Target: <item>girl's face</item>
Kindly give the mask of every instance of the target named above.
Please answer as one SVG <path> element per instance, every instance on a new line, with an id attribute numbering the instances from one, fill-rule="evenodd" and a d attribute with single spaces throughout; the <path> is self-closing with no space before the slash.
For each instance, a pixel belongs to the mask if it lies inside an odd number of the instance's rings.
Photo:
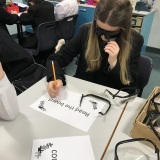
<path id="1" fill-rule="evenodd" d="M 114 40 L 120 36 L 121 32 L 121 31 L 120 27 L 116 26 L 111 26 L 105 23 L 103 23 L 99 20 L 97 18 L 96 23 L 96 27 L 95 31 L 96 29 L 96 34 L 101 37 L 103 41 L 107 42 L 111 40 Z"/>

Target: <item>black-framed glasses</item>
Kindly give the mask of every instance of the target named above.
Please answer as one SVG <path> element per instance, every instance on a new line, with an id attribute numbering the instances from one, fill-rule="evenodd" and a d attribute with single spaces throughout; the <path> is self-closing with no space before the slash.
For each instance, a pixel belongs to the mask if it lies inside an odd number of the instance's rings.
<path id="1" fill-rule="evenodd" d="M 80 105 L 81 107 L 82 102 L 85 97 L 94 97 L 94 98 L 102 100 L 108 103 L 108 107 L 106 111 L 103 113 L 104 112 L 99 112 L 100 115 L 104 115 L 107 114 L 107 113 L 110 109 L 111 108 L 111 104 L 109 100 L 105 98 L 101 97 L 97 95 L 91 94 L 84 95 L 82 94 L 80 101 L 79 107 Z"/>
<path id="2" fill-rule="evenodd" d="M 160 107 L 160 99 L 159 94 L 160 96 L 160 92 L 157 93 L 152 97 L 150 101 L 153 105 L 155 109 L 156 112 L 160 112 L 158 108 L 158 104 Z"/>
<path id="3" fill-rule="evenodd" d="M 155 127 L 158 126 L 158 122 L 157 121 L 160 117 L 160 112 L 153 111 L 155 112 L 151 111 L 149 112 L 148 113 L 143 122 L 144 123 L 148 126 L 150 127 L 150 128 L 158 139 L 160 140 L 160 136 L 158 132 L 156 131 Z"/>
<path id="4" fill-rule="evenodd" d="M 150 146 L 151 144 L 154 148 L 154 155 L 156 152 L 156 155 L 155 155 L 157 159 L 158 160 L 160 160 L 159 155 L 159 150 L 155 143 L 149 139 L 145 138 L 135 138 L 133 139 L 129 139 L 118 142 L 115 147 L 115 155 L 114 160 L 120 160 L 118 154 L 118 150 L 119 146 L 124 144 L 129 143 L 137 142 L 140 141 L 138 142 L 144 141 L 148 143 L 150 143 Z M 136 154 L 135 151 L 134 154 Z M 141 159 L 140 157 L 139 159 Z"/>
<path id="5" fill-rule="evenodd" d="M 123 88 L 119 90 L 115 93 L 114 94 L 110 91 L 107 89 L 105 89 L 104 93 L 108 92 L 112 97 L 113 99 L 117 97 L 120 98 L 133 98 L 137 97 L 138 93 L 139 95 L 140 90 L 138 88 L 134 87 L 126 87 L 124 88 Z M 125 95 L 119 95 L 120 91 L 126 92 L 129 94 Z"/>
<path id="6" fill-rule="evenodd" d="M 114 100 L 115 97 L 122 98 L 129 98 L 126 100 L 132 99 L 136 97 L 137 97 L 138 94 L 140 90 L 135 87 L 125 87 L 127 88 L 123 88 L 119 90 L 114 94 L 110 91 L 107 89 L 105 89 L 104 93 L 107 92 L 111 95 Z M 103 115 L 107 114 L 107 113 L 110 109 L 111 108 L 111 104 L 110 100 L 109 100 L 106 98 L 93 94 L 88 94 L 84 95 L 82 94 L 80 101 L 79 107 L 80 105 L 81 107 L 82 102 L 85 97 L 92 97 L 105 101 L 108 105 L 108 106 L 107 110 L 103 113 L 104 112 L 99 112 L 99 114 Z M 119 95 L 120 91 L 124 91 L 128 93 L 128 95 L 123 95 L 125 96 Z M 124 102 L 126 102 L 125 99 Z"/>
<path id="7" fill-rule="evenodd" d="M 143 121 L 143 123 L 150 127 L 150 128 L 158 139 L 159 140 L 160 140 L 160 136 L 157 130 L 156 131 L 156 127 L 160 127 L 160 112 L 158 106 L 159 104 L 160 106 L 160 96 L 159 98 L 160 92 L 156 92 L 158 93 L 154 94 L 150 100 L 150 105 L 149 103 L 150 108 L 152 105 L 154 108 L 155 109 L 151 109 L 147 111 L 147 114 Z"/>
<path id="8" fill-rule="evenodd" d="M 104 35 L 107 40 L 119 38 L 121 34 L 122 30 L 121 32 L 121 28 L 120 30 L 112 31 L 108 31 L 101 28 L 96 24 L 95 29 L 95 33 L 96 31 L 97 36 L 101 36 Z"/>

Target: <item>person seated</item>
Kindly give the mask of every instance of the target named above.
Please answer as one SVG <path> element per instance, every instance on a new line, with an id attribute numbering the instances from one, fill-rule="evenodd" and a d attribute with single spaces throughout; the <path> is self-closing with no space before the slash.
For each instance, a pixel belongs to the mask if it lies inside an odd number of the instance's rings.
<path id="1" fill-rule="evenodd" d="M 132 6 L 130 0 L 100 0 L 95 9 L 94 18 L 93 22 L 83 25 L 80 30 L 78 34 L 73 37 L 68 43 L 64 44 L 61 48 L 56 54 L 54 52 L 47 60 L 46 66 L 47 72 L 47 78 L 48 84 L 47 89 L 50 96 L 53 97 L 58 95 L 62 85 L 66 85 L 66 82 L 63 69 L 65 67 L 71 62 L 72 62 L 73 58 L 79 55 L 78 63 L 76 72 L 74 77 L 95 83 L 105 86 L 113 88 L 118 89 L 125 87 L 135 86 L 137 82 L 138 74 L 139 62 L 141 49 L 143 45 L 144 40 L 142 35 L 135 31 L 131 29 Z M 54 86 L 54 77 L 52 71 L 52 61 L 54 61 L 55 68 L 56 72 L 57 82 Z"/>
<path id="2" fill-rule="evenodd" d="M 16 11 L 11 11 L 11 14 L 4 9 L 5 3 L 6 5 L 6 0 L 0 0 L 0 60 L 6 75 L 8 75 L 7 76 L 11 83 L 14 77 L 19 73 L 25 69 L 32 64 L 33 60 L 33 57 L 11 37 L 7 28 L 6 24 L 9 25 L 10 25 L 14 24 L 18 22 L 19 18 Z"/>
<path id="3" fill-rule="evenodd" d="M 29 6 L 27 13 L 22 13 L 19 18 L 20 23 L 23 25 L 32 25 L 33 31 L 34 33 L 32 37 L 27 39 L 27 38 L 23 40 L 22 41 L 21 45 L 25 48 L 37 48 L 38 41 L 36 37 L 36 31 L 38 26 L 42 23 L 51 21 L 55 21 L 54 8 L 53 4 L 47 1 L 41 0 L 29 0 L 27 1 Z"/>
<path id="4" fill-rule="evenodd" d="M 19 19 L 19 18 L 15 11 L 11 11 L 11 13 L 7 12 L 4 8 L 5 4 L 6 4 L 6 0 L 0 0 L 0 29 L 8 33 L 9 35 L 9 32 L 6 26 L 6 24 L 8 25 L 12 25 L 17 23 Z M 2 40 L 3 39 L 6 38 L 1 36 Z"/>
<path id="5" fill-rule="evenodd" d="M 7 76 L 11 83 L 14 79 L 14 77 L 32 64 L 34 63 L 34 59 L 33 58 L 28 51 L 18 44 L 4 29 L 0 28 L 0 60 L 4 70 Z"/>
<path id="6" fill-rule="evenodd" d="M 78 5 L 77 0 L 60 0 L 60 2 L 55 5 L 55 16 L 56 20 L 60 20 L 66 17 L 76 14 L 78 14 Z"/>
<path id="7" fill-rule="evenodd" d="M 149 12 L 151 8 L 151 4 L 148 3 L 148 0 L 141 0 L 137 2 L 136 1 L 135 10 L 140 11 L 145 11 Z"/>
<path id="8" fill-rule="evenodd" d="M 4 71 L 3 70 L 1 63 L 0 64 L 0 118 L 6 120 L 12 120 L 16 118 L 19 112 L 19 108 L 17 98 L 16 92 L 13 86 L 9 81 Z"/>

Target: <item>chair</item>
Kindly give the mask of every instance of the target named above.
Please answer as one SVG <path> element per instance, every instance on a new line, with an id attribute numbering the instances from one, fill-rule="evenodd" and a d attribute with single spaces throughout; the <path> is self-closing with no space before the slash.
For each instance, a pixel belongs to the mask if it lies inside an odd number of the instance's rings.
<path id="1" fill-rule="evenodd" d="M 76 23 L 78 15 L 79 14 L 74 14 L 76 15 L 69 16 L 59 21 L 58 31 L 59 37 L 59 39 L 64 39 L 65 41 L 69 40 L 73 37 Z"/>
<path id="2" fill-rule="evenodd" d="M 76 24 L 78 16 L 78 14 L 74 14 L 76 15 L 73 15 L 66 17 L 63 19 L 59 21 L 58 31 L 58 35 L 59 39 L 64 39 L 66 41 L 70 40 L 73 36 L 74 34 Z M 78 63 L 78 57 L 75 58 L 76 64 Z"/>
<path id="3" fill-rule="evenodd" d="M 49 22 L 46 22 L 39 25 L 37 29 L 36 34 L 38 40 L 38 44 L 37 49 L 26 49 L 32 54 L 30 55 L 36 56 L 41 52 L 49 51 L 55 48 L 55 47 L 57 43 L 58 38 L 57 35 L 57 21 L 53 21 Z"/>
<path id="4" fill-rule="evenodd" d="M 141 97 L 143 90 L 143 89 L 148 83 L 150 76 L 152 68 L 152 59 L 146 56 L 142 55 L 141 55 L 139 63 L 138 78 L 137 84 L 137 88 L 141 89 L 140 90 L 140 94 L 139 92 L 138 96 Z"/>

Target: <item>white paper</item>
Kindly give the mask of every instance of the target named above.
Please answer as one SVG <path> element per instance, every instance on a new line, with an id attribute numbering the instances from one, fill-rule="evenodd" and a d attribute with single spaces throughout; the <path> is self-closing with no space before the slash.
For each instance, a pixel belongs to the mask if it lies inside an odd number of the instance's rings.
<path id="1" fill-rule="evenodd" d="M 35 140 L 33 141 L 32 154 L 31 160 L 95 160 L 91 144 L 89 136 L 87 135 L 88 136 L 84 136 L 66 137 L 53 138 L 47 139 L 43 139 Z"/>
<path id="2" fill-rule="evenodd" d="M 81 95 L 68 90 L 62 88 L 58 97 L 54 98 L 50 98 L 48 94 L 47 93 L 40 98 L 34 103 L 30 106 L 30 107 L 47 115 L 55 118 L 66 123 L 84 131 L 87 132 L 95 120 L 98 115 L 98 112 L 100 112 L 104 106 L 105 104 L 103 101 L 89 97 L 83 98 L 83 103 L 82 101 L 81 107 L 79 107 L 80 99 L 81 99 Z M 95 106 L 93 103 L 94 101 L 96 104 Z"/>

